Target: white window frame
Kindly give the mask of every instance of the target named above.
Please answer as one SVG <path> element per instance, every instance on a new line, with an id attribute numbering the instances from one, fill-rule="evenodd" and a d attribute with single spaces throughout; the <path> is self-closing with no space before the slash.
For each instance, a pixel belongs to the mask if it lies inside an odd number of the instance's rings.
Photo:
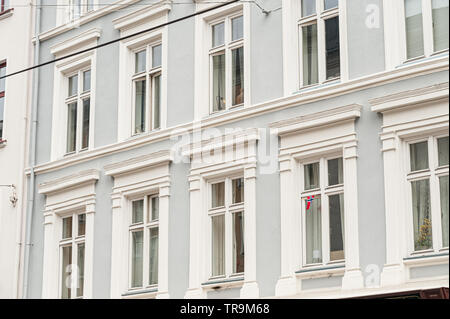
<path id="1" fill-rule="evenodd" d="M 73 0 L 69 0 L 69 21 L 75 20 L 95 10 L 97 6 L 97 0 Z M 79 10 L 78 14 L 75 9 L 77 5 L 76 6 L 75 2 L 78 2 Z M 90 10 L 89 9 L 88 5 L 90 1 L 92 2 L 91 4 L 92 6 Z"/>
<path id="2" fill-rule="evenodd" d="M 69 79 L 74 76 L 78 76 L 77 91 L 75 95 L 69 96 L 65 99 L 65 103 L 66 113 L 69 105 L 76 102 L 77 111 L 76 136 L 76 140 L 75 151 L 67 152 L 67 133 L 68 135 L 67 126 L 68 124 L 66 115 L 66 148 L 65 155 L 70 155 L 91 149 L 91 131 L 92 127 L 91 118 L 91 108 L 92 100 L 91 96 L 92 84 L 92 72 L 90 65 L 73 72 L 69 73 L 65 75 L 66 87 L 67 87 L 66 92 L 68 92 L 69 84 Z M 82 148 L 83 126 L 83 119 L 84 107 L 83 102 L 88 99 L 90 100 L 89 115 L 89 126 L 88 147 Z M 83 85 L 84 81 L 83 76 L 86 71 L 91 71 L 90 88 L 88 91 L 83 91 Z"/>
<path id="3" fill-rule="evenodd" d="M 81 210 L 62 215 L 59 219 L 60 219 L 61 227 L 59 246 L 59 288 L 60 286 L 59 294 L 59 298 L 62 298 L 62 287 L 63 283 L 62 281 L 64 270 L 62 266 L 63 264 L 63 247 L 72 247 L 72 264 L 70 265 L 77 267 L 78 265 L 78 246 L 82 243 L 85 247 L 85 251 L 84 253 L 86 257 L 86 243 L 85 236 L 86 238 L 86 233 L 82 235 L 78 236 L 78 220 L 80 215 L 86 215 L 85 211 Z M 66 239 L 62 238 L 63 228 L 63 220 L 72 216 L 72 236 Z M 84 296 L 84 288 L 82 296 L 77 296 L 78 274 L 78 267 L 75 273 L 77 275 L 77 279 L 71 281 L 72 284 L 70 288 L 71 292 L 71 299 L 82 299 Z M 70 276 L 75 275 L 72 267 Z M 85 286 L 85 276 L 83 279 L 83 289 Z M 85 264 L 84 269 L 86 265 L 86 258 L 84 258 Z"/>
<path id="4" fill-rule="evenodd" d="M 341 260 L 330 261 L 330 242 L 329 219 L 329 196 L 344 194 L 344 183 L 330 186 L 328 184 L 328 160 L 331 160 L 340 158 L 344 161 L 342 154 L 334 153 L 324 156 L 299 162 L 299 180 L 302 187 L 302 192 L 297 200 L 300 200 L 299 206 L 301 207 L 301 219 L 302 247 L 302 261 L 300 267 L 303 268 L 334 264 L 345 264 L 345 258 Z M 306 262 L 306 221 L 305 200 L 307 196 L 314 196 L 321 195 L 321 211 L 322 247 L 322 263 L 308 264 Z M 319 188 L 309 190 L 305 190 L 304 181 L 304 169 L 307 164 L 319 163 Z M 345 237 L 345 226 L 343 235 Z M 345 242 L 343 237 L 343 245 Z M 344 255 L 345 253 L 345 246 L 344 248 Z"/>
<path id="5" fill-rule="evenodd" d="M 298 26 L 299 50 L 298 56 L 299 64 L 299 80 L 300 88 L 304 88 L 316 86 L 321 84 L 340 80 L 342 69 L 342 53 L 340 57 L 340 76 L 327 79 L 326 72 L 327 72 L 326 65 L 326 48 L 325 21 L 333 18 L 338 17 L 340 22 L 341 17 L 339 15 L 339 7 L 333 8 L 326 10 L 324 8 L 324 0 L 316 0 L 316 13 L 312 15 L 304 17 L 301 17 L 301 12 L 302 8 L 300 0 L 300 5 L 299 7 L 300 11 L 299 18 L 297 22 Z M 304 85 L 303 72 L 302 27 L 304 27 L 313 24 L 317 24 L 318 58 L 318 83 L 308 85 Z M 342 32 L 341 27 L 341 23 L 339 23 L 339 35 Z M 342 41 L 341 34 L 340 36 L 340 41 Z"/>
<path id="6" fill-rule="evenodd" d="M 209 280 L 213 280 L 238 277 L 243 277 L 245 272 L 233 272 L 233 214 L 238 213 L 242 213 L 244 220 L 245 218 L 245 195 L 244 198 L 244 202 L 232 204 L 232 180 L 241 178 L 244 179 L 243 173 L 236 173 L 228 176 L 214 179 L 208 181 L 208 211 L 207 213 L 209 220 L 208 234 L 209 242 L 209 259 L 208 268 Z M 212 276 L 212 217 L 221 216 L 221 215 L 225 216 L 225 244 L 224 242 L 225 250 L 225 275 Z M 211 208 L 212 200 L 212 185 L 216 184 L 224 181 L 224 190 L 225 194 L 224 201 L 225 206 Z M 245 237 L 245 228 L 244 230 L 244 239 Z M 245 188 L 245 180 L 244 182 L 244 190 Z"/>
<path id="7" fill-rule="evenodd" d="M 162 75 L 163 71 L 162 65 L 153 67 L 153 47 L 161 46 L 162 51 L 162 43 L 160 39 L 147 43 L 146 45 L 131 49 L 132 55 L 145 50 L 146 64 L 146 68 L 143 72 L 135 73 L 134 71 L 131 77 L 132 85 L 132 130 L 131 135 L 133 136 L 160 129 L 161 127 L 162 88 Z M 145 91 L 146 93 L 145 99 L 146 105 L 146 109 L 145 128 L 144 132 L 137 133 L 135 130 L 136 93 L 135 84 L 138 80 L 142 80 L 145 77 L 146 85 Z M 155 103 L 154 99 L 155 95 L 155 78 L 160 76 L 160 102 L 159 126 L 155 128 Z M 136 59 L 133 64 L 133 68 L 136 64 Z"/>
<path id="8" fill-rule="evenodd" d="M 152 194 L 130 199 L 128 207 L 130 207 L 128 219 L 129 219 L 129 258 L 128 256 L 129 264 L 129 271 L 128 275 L 129 281 L 129 291 L 145 289 L 158 289 L 158 283 L 152 285 L 149 281 L 150 260 L 149 247 L 150 229 L 159 229 L 159 218 L 155 220 L 147 220 L 152 208 L 150 203 L 152 198 L 159 198 L 159 194 Z M 133 287 L 132 284 L 132 236 L 133 232 L 137 232 L 143 230 L 143 285 L 140 287 Z M 132 223 L 132 203 L 140 200 L 144 200 L 143 211 L 143 222 L 137 223 Z"/>
<path id="9" fill-rule="evenodd" d="M 245 30 L 245 24 L 243 21 L 243 37 L 236 40 L 232 40 L 232 20 L 241 16 L 244 22 L 244 15 L 242 11 L 237 11 L 209 22 L 208 32 L 209 44 L 209 76 L 210 114 L 219 113 L 231 109 L 241 107 L 245 104 L 245 100 L 247 95 L 245 91 L 245 77 L 246 67 L 245 58 L 244 59 L 244 102 L 239 104 L 233 105 L 232 100 L 232 51 L 236 49 L 243 48 L 244 52 L 244 57 L 246 49 L 244 44 Z M 214 111 L 213 80 L 213 57 L 225 53 L 225 109 L 223 110 Z M 219 46 L 214 47 L 212 42 L 213 40 L 213 27 L 224 22 L 224 44 Z"/>
<path id="10" fill-rule="evenodd" d="M 438 252 L 448 251 L 450 247 L 443 247 L 442 236 L 442 227 L 439 177 L 449 176 L 449 165 L 441 166 L 438 165 L 438 148 L 437 139 L 444 137 L 448 137 L 448 134 L 437 133 L 429 135 L 420 137 L 416 137 L 412 139 L 405 139 L 403 142 L 404 156 L 404 160 L 406 171 L 406 188 L 405 192 L 407 201 L 407 219 L 406 223 L 408 240 L 407 239 L 408 255 L 413 256 L 440 253 Z M 412 197 L 411 184 L 414 181 L 425 180 L 429 179 L 430 193 L 430 203 L 432 230 L 432 248 L 420 251 L 415 251 L 414 246 L 413 217 Z M 428 150 L 428 154 L 429 168 L 427 169 L 411 172 L 410 159 L 410 145 L 420 142 L 427 142 Z"/>

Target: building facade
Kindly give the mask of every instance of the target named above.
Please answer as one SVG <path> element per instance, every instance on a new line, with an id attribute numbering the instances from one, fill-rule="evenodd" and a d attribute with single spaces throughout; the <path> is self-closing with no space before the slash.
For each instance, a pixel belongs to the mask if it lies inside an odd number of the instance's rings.
<path id="1" fill-rule="evenodd" d="M 16 298 L 20 294 L 21 260 L 23 256 L 23 236 L 25 231 L 22 227 L 25 221 L 26 193 L 26 183 L 24 172 L 28 162 L 28 129 L 32 87 L 32 80 L 31 73 L 23 73 L 16 76 L 0 79 L 0 257 L 0 298 Z M 32 65 L 33 57 L 33 50 L 31 41 L 33 29 L 33 10 L 29 2 L 20 0 L 16 1 L 0 0 L 0 77 L 26 68 Z"/>
<path id="2" fill-rule="evenodd" d="M 107 2 L 58 0 L 59 8 L 45 7 L 47 0 L 42 0 L 36 38 L 39 63 L 57 59 L 55 63 L 41 67 L 38 74 L 35 164 L 24 170 L 34 199 L 28 212 L 30 248 L 23 254 L 23 298 L 347 298 L 448 287 L 448 0 L 277 0 L 235 1 L 225 4 L 208 1 L 153 1 L 123 0 Z"/>

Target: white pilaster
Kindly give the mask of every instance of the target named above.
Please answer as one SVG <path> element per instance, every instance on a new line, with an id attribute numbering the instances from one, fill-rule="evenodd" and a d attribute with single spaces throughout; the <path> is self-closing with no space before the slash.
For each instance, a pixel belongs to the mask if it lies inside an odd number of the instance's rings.
<path id="1" fill-rule="evenodd" d="M 168 254 L 169 248 L 169 208 L 170 188 L 169 183 L 164 183 L 166 184 L 161 185 L 159 191 L 159 207 L 160 211 L 159 220 L 159 246 L 158 255 L 159 253 L 158 262 L 158 292 L 156 298 L 159 299 L 169 299 L 168 282 L 168 275 L 169 258 Z"/>
<path id="2" fill-rule="evenodd" d="M 42 299 L 51 299 L 58 298 L 58 284 L 59 280 L 58 259 L 58 250 L 55 251 L 56 233 L 55 216 L 54 212 L 50 211 L 46 211 L 44 214 L 44 247 L 43 266 L 42 289 Z"/>

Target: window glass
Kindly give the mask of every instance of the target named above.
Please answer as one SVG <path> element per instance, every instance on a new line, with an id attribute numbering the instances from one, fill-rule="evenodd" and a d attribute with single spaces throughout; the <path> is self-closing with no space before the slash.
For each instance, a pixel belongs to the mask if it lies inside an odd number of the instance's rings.
<path id="1" fill-rule="evenodd" d="M 83 100 L 83 113 L 82 134 L 82 149 L 85 149 L 89 147 L 89 138 L 90 108 L 90 98 L 88 98 Z"/>
<path id="2" fill-rule="evenodd" d="M 72 238 L 72 217 L 67 217 L 62 219 L 63 226 L 62 239 Z"/>
<path id="3" fill-rule="evenodd" d="M 232 50 L 232 92 L 233 96 L 232 103 L 233 106 L 238 105 L 244 103 L 244 48 L 240 46 L 240 48 Z"/>
<path id="4" fill-rule="evenodd" d="M 91 70 L 89 70 L 84 72 L 83 73 L 83 92 L 86 92 L 90 90 L 91 86 Z"/>
<path id="5" fill-rule="evenodd" d="M 78 268 L 77 289 L 77 297 L 79 297 L 83 296 L 84 286 L 84 270 L 85 250 L 85 243 L 81 243 L 77 245 L 77 264 Z"/>
<path id="6" fill-rule="evenodd" d="M 441 166 L 449 165 L 449 137 L 447 136 L 448 137 L 439 138 L 438 141 L 438 165 Z"/>
<path id="7" fill-rule="evenodd" d="M 225 183 L 223 182 L 219 182 L 221 183 L 212 184 L 212 204 L 211 208 L 223 207 L 225 205 L 224 200 L 225 202 Z"/>
<path id="8" fill-rule="evenodd" d="M 150 229 L 150 233 L 149 256 L 150 259 L 149 264 L 149 283 L 150 285 L 154 285 L 158 283 L 158 251 L 159 233 L 159 229 L 156 227 Z"/>
<path id="9" fill-rule="evenodd" d="M 94 0 L 87 0 L 87 12 L 89 12 L 93 10 L 94 4 Z"/>
<path id="10" fill-rule="evenodd" d="M 83 236 L 85 235 L 86 225 L 86 214 L 79 214 L 78 217 L 78 236 Z"/>
<path id="11" fill-rule="evenodd" d="M 0 92 L 4 92 L 5 90 L 5 86 L 6 78 L 2 78 L 4 79 L 0 79 Z M 0 67 L 0 77 L 2 77 L 6 75 L 6 66 L 4 67 Z"/>
<path id="12" fill-rule="evenodd" d="M 161 75 L 157 75 L 153 77 L 153 88 L 154 92 L 153 101 L 153 129 L 157 129 L 160 128 L 160 122 L 161 94 Z"/>
<path id="13" fill-rule="evenodd" d="M 144 201 L 142 200 L 132 201 L 132 224 L 140 223 L 144 222 L 143 221 Z"/>
<path id="14" fill-rule="evenodd" d="M 338 6 L 339 0 L 324 0 L 324 9 L 326 10 L 334 8 L 337 8 Z"/>
<path id="15" fill-rule="evenodd" d="M 329 223 L 330 257 L 330 261 L 342 260 L 345 259 L 344 248 L 344 195 L 342 194 L 335 195 L 329 196 Z"/>
<path id="16" fill-rule="evenodd" d="M 328 185 L 331 186 L 336 185 L 343 184 L 343 162 L 342 158 L 338 158 L 336 159 L 328 160 Z"/>
<path id="17" fill-rule="evenodd" d="M 430 188 L 429 179 L 416 181 L 411 182 L 412 190 L 413 221 L 414 233 L 414 242 L 415 252 L 432 248 L 432 227 L 431 218 L 430 195 Z"/>
<path id="18" fill-rule="evenodd" d="M 135 83 L 135 126 L 134 130 L 135 134 L 143 133 L 146 129 L 146 80 L 136 80 Z"/>
<path id="19" fill-rule="evenodd" d="M 212 60 L 213 66 L 213 111 L 215 112 L 220 111 L 225 109 L 225 54 L 220 54 L 212 57 L 213 61 Z"/>
<path id="20" fill-rule="evenodd" d="M 409 59 L 417 57 L 424 55 L 424 44 L 423 31 L 422 8 L 422 0 L 405 0 L 406 33 L 407 51 L 407 58 Z"/>
<path id="21" fill-rule="evenodd" d="M 146 70 L 146 50 L 145 50 L 135 53 L 135 74 L 143 72 Z"/>
<path id="22" fill-rule="evenodd" d="M 313 24 L 306 26 L 302 27 L 302 57 L 303 81 L 303 85 L 306 86 L 318 83 L 318 54 L 317 31 L 317 24 Z"/>
<path id="23" fill-rule="evenodd" d="M 304 178 L 305 190 L 315 189 L 320 187 L 319 178 L 319 164 L 318 162 L 316 163 L 308 164 L 304 166 Z"/>
<path id="24" fill-rule="evenodd" d="M 152 197 L 150 198 L 151 204 L 151 218 L 148 220 L 153 221 L 160 219 L 159 218 L 159 197 Z"/>
<path id="25" fill-rule="evenodd" d="M 212 276 L 220 276 L 225 274 L 225 215 L 220 215 L 218 216 L 213 216 L 212 219 Z"/>
<path id="26" fill-rule="evenodd" d="M 4 105 L 4 97 L 0 97 L 0 139 L 2 139 L 3 135 L 3 121 Z"/>
<path id="27" fill-rule="evenodd" d="M 238 178 L 240 179 L 236 179 L 232 180 L 232 202 L 233 204 L 240 203 L 244 202 L 244 179 L 242 178 Z"/>
<path id="28" fill-rule="evenodd" d="M 67 125 L 67 141 L 66 152 L 68 153 L 75 152 L 76 148 L 76 144 L 77 118 L 77 103 L 75 102 L 73 103 L 68 104 Z"/>
<path id="29" fill-rule="evenodd" d="M 410 146 L 410 160 L 411 170 L 412 172 L 429 168 L 428 151 L 428 142 L 425 141 L 423 142 L 412 144 Z"/>
<path id="30" fill-rule="evenodd" d="M 433 32 L 434 50 L 435 52 L 447 49 L 449 48 L 449 0 L 432 0 L 432 6 L 433 28 Z"/>
<path id="31" fill-rule="evenodd" d="M 440 190 L 440 203 L 441 209 L 442 237 L 443 247 L 449 247 L 449 175 L 443 176 L 439 178 Z"/>
<path id="32" fill-rule="evenodd" d="M 68 95 L 69 97 L 72 96 L 76 95 L 78 92 L 78 75 L 74 75 L 74 76 L 69 77 L 69 88 Z"/>
<path id="33" fill-rule="evenodd" d="M 302 0 L 301 4 L 302 6 L 302 17 L 306 17 L 312 15 L 314 15 L 316 12 L 316 0 Z"/>
<path id="34" fill-rule="evenodd" d="M 233 273 L 243 273 L 244 271 L 244 229 L 243 212 L 233 213 Z"/>
<path id="35" fill-rule="evenodd" d="M 330 19 L 325 20 L 326 54 L 326 75 L 327 79 L 335 78 L 340 76 L 340 50 L 339 27 L 339 17 L 335 17 Z"/>
<path id="36" fill-rule="evenodd" d="M 322 233 L 321 220 L 322 222 L 321 213 L 321 196 L 319 195 L 317 196 L 311 196 L 305 199 L 305 218 L 306 254 L 306 263 L 309 264 L 322 263 Z"/>
<path id="37" fill-rule="evenodd" d="M 241 17 L 234 18 L 230 21 L 232 21 L 232 41 L 238 40 L 243 38 L 243 16 L 239 16 Z"/>
<path id="38" fill-rule="evenodd" d="M 72 262 L 72 246 L 66 246 L 62 247 L 62 258 L 61 281 L 61 286 L 62 296 L 61 294 L 62 299 L 70 299 L 71 297 L 71 279 L 70 277 L 72 272 L 71 268 Z"/>
<path id="39" fill-rule="evenodd" d="M 161 45 L 157 45 L 157 46 L 152 47 L 152 68 L 160 67 L 162 63 L 162 47 Z"/>
<path id="40" fill-rule="evenodd" d="M 225 24 L 223 23 L 218 23 L 220 24 L 213 25 L 212 28 L 212 39 L 213 47 L 215 47 L 223 45 L 225 42 Z"/>
<path id="41" fill-rule="evenodd" d="M 131 287 L 141 287 L 143 284 L 143 231 L 136 231 L 132 233 L 132 263 L 131 267 L 132 271 L 131 278 Z"/>

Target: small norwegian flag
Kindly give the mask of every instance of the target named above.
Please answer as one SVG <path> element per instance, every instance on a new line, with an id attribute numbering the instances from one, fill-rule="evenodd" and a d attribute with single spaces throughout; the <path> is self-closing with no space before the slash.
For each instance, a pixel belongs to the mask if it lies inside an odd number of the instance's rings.
<path id="1" fill-rule="evenodd" d="M 315 197 L 313 194 L 312 196 L 308 196 L 306 201 L 307 203 L 307 205 L 306 210 L 308 211 L 310 209 L 312 201 L 313 201 Z"/>

